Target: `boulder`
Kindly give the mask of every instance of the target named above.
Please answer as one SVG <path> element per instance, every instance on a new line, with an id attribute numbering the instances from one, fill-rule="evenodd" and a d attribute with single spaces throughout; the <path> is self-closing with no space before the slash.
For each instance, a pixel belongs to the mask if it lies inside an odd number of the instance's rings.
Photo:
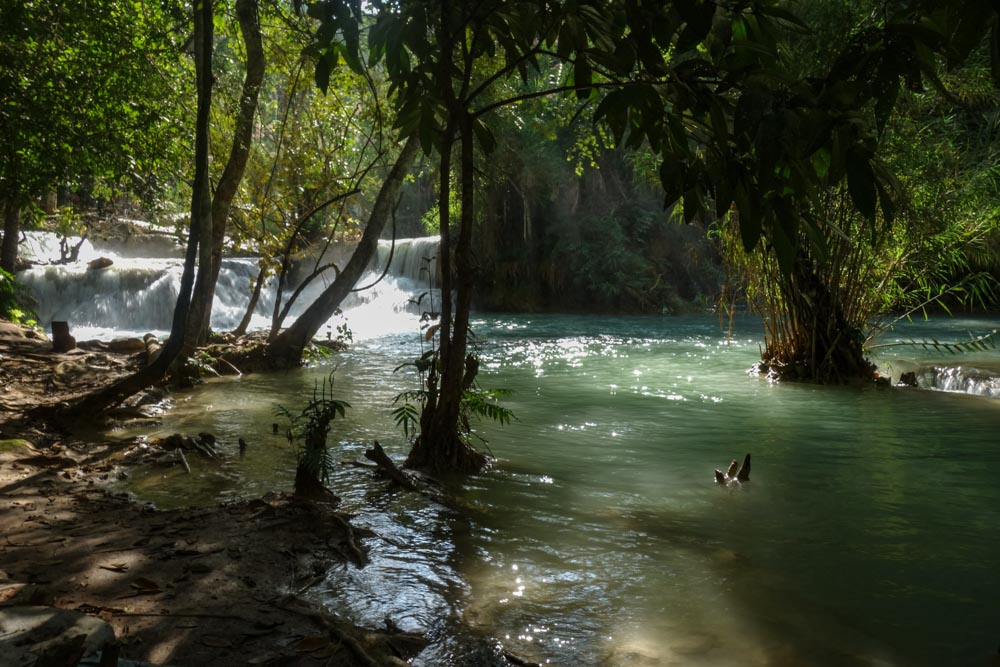
<path id="1" fill-rule="evenodd" d="M 98 270 L 106 268 L 112 266 L 114 262 L 110 258 L 104 257 L 100 257 L 95 259 L 88 262 L 88 268 L 92 270 Z"/>

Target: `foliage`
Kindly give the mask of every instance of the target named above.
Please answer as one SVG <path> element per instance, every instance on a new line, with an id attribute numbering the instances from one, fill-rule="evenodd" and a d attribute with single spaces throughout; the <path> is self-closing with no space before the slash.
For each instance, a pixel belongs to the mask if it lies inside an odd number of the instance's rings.
<path id="1" fill-rule="evenodd" d="M 962 2 L 929 2 L 916 9 L 888 4 L 855 31 L 827 68 L 808 73 L 807 77 L 789 76 L 781 57 L 785 35 L 807 30 L 800 19 L 775 2 L 741 2 L 719 7 L 710 2 L 677 2 L 645 7 L 626 20 L 633 29 L 614 36 L 615 53 L 629 54 L 625 59 L 614 58 L 607 64 L 618 76 L 638 69 L 638 84 L 614 90 L 603 98 L 594 114 L 609 125 L 617 140 L 633 148 L 646 144 L 663 156 L 660 175 L 668 203 L 681 200 L 686 221 L 713 211 L 720 217 L 732 207 L 739 211 L 738 226 L 745 249 L 752 250 L 762 239 L 784 273 L 791 272 L 803 240 L 821 257 L 827 252 L 822 219 L 809 214 L 824 192 L 845 182 L 852 205 L 872 223 L 878 213 L 890 225 L 897 212 L 899 182 L 874 151 L 874 138 L 881 132 L 902 89 L 921 90 L 925 82 L 937 87 L 936 52 L 961 60 L 978 43 L 997 10 L 988 2 L 969 0 Z M 640 24 L 657 26 L 657 30 L 640 30 Z"/>
<path id="2" fill-rule="evenodd" d="M 962 179 L 961 167 L 948 178 L 911 180 L 905 185 L 910 197 L 902 201 L 896 225 L 890 226 L 879 215 L 874 222 L 866 219 L 852 206 L 846 186 L 828 192 L 815 207 L 814 215 L 823 219 L 825 256 L 801 250 L 791 274 L 780 270 L 773 257 L 759 249 L 746 253 L 733 225 L 720 225 L 730 275 L 742 283 L 752 308 L 764 316 L 766 331 L 764 360 L 785 377 L 809 377 L 830 382 L 868 374 L 868 364 L 861 359 L 862 350 L 872 350 L 872 342 L 896 321 L 917 314 L 927 315 L 929 308 L 948 310 L 955 305 L 967 308 L 986 305 L 995 299 L 996 280 L 988 273 L 974 269 L 969 259 L 997 230 L 997 216 L 971 204 L 979 199 L 972 189 L 946 203 L 950 177 Z M 919 146 L 924 150 L 937 150 L 914 137 L 902 142 L 899 134 L 912 131 L 913 125 L 904 118 L 892 123 L 895 141 L 885 149 L 890 160 L 911 164 L 915 171 L 941 167 L 926 165 L 907 152 Z M 952 132 L 934 139 L 939 148 L 957 138 Z"/>
<path id="3" fill-rule="evenodd" d="M 436 205 L 427 210 L 421 217 L 420 221 L 424 233 L 428 235 L 438 235 L 441 233 L 440 222 L 440 214 Z M 449 217 L 455 219 L 461 215 L 461 202 L 458 196 L 457 191 L 452 189 L 449 200 Z"/>
<path id="4" fill-rule="evenodd" d="M 433 404 L 438 398 L 436 379 L 440 373 L 440 348 L 435 339 L 440 335 L 439 313 L 434 310 L 433 291 L 426 291 L 412 301 L 419 307 L 427 297 L 430 309 L 421 313 L 420 322 L 421 355 L 396 367 L 393 372 L 413 368 L 419 380 L 419 388 L 400 392 L 392 399 L 394 407 L 391 412 L 394 423 L 402 430 L 406 439 L 412 442 L 420 435 L 427 404 Z M 473 353 L 466 358 L 466 383 L 462 393 L 457 434 L 467 444 L 473 436 L 485 445 L 486 439 L 475 432 L 471 422 L 476 419 L 487 419 L 503 426 L 515 418 L 511 410 L 499 404 L 499 400 L 511 396 L 511 391 L 503 389 L 483 389 L 475 379 L 478 372 L 478 359 Z M 429 265 L 434 258 L 424 258 L 424 262 Z M 434 282 L 427 271 L 429 283 Z"/>
<path id="5" fill-rule="evenodd" d="M 0 319 L 8 320 L 17 323 L 33 326 L 37 325 L 37 317 L 28 305 L 29 297 L 25 289 L 12 274 L 0 269 Z"/>
<path id="6" fill-rule="evenodd" d="M 311 399 L 307 403 L 297 414 L 282 406 L 275 407 L 275 414 L 286 419 L 290 423 L 286 435 L 290 444 L 295 448 L 299 470 L 307 475 L 310 480 L 326 484 L 335 463 L 326 444 L 331 422 L 339 415 L 342 420 L 351 404 L 335 398 L 333 393 L 334 373 L 314 386 Z M 304 489 L 299 488 L 301 481 L 297 473 L 296 484 L 296 492 L 300 493 Z"/>
<path id="7" fill-rule="evenodd" d="M 178 74 L 186 68 L 181 59 L 181 35 L 174 32 L 175 23 L 184 21 L 183 4 L 177 1 L 132 3 L 120 0 L 98 3 L 75 0 L 57 3 L 4 2 L 0 12 L 0 88 L 5 92 L 0 121 L 0 194 L 5 199 L 13 197 L 24 203 L 30 196 L 68 182 L 91 188 L 99 185 L 124 187 L 150 197 L 158 188 L 179 177 L 174 170 L 181 164 L 180 118 L 184 112 L 176 104 L 184 98 L 186 76 Z"/>
<path id="8" fill-rule="evenodd" d="M 955 354 L 981 351 L 985 352 L 997 350 L 997 341 L 1000 337 L 1000 330 L 994 330 L 986 334 L 978 336 L 972 336 L 966 341 L 941 342 L 936 339 L 924 340 L 912 340 L 874 345 L 869 349 L 882 349 L 892 347 L 921 347 L 925 349 L 933 349 L 937 351 L 944 351 Z"/>
<path id="9" fill-rule="evenodd" d="M 261 256 L 259 281 L 274 280 L 277 294 L 272 313 L 272 338 L 277 335 L 293 302 L 301 296 L 301 290 L 288 291 L 291 284 L 303 287 L 330 269 L 341 269 L 323 254 L 336 242 L 355 243 L 361 235 L 364 221 L 381 184 L 376 167 L 397 157 L 397 148 L 384 140 L 382 122 L 382 85 L 370 71 L 354 72 L 343 67 L 330 75 L 326 93 L 313 87 L 308 72 L 319 56 L 309 41 L 309 18 L 289 12 L 291 7 L 280 4 L 266 7 L 265 40 L 270 71 L 265 81 L 259 115 L 259 133 L 238 200 L 233 243 Z"/>

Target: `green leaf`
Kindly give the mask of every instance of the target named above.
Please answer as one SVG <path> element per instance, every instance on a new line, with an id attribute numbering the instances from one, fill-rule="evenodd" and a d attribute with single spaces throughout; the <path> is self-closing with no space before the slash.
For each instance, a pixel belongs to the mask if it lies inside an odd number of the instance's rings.
<path id="1" fill-rule="evenodd" d="M 689 10 L 684 18 L 686 23 L 677 40 L 676 45 L 677 52 L 682 53 L 692 49 L 706 38 L 711 29 L 716 10 L 716 3 L 712 0 L 699 2 L 696 6 Z"/>
<path id="2" fill-rule="evenodd" d="M 671 155 L 666 155 L 663 160 L 660 167 L 660 178 L 665 197 L 664 206 L 666 208 L 676 203 L 680 198 L 684 188 L 684 174 L 686 166 L 685 162 Z"/>
<path id="3" fill-rule="evenodd" d="M 612 131 L 616 145 L 620 145 L 624 135 L 628 120 L 628 92 L 624 89 L 611 91 L 600 101 L 595 110 L 593 118 L 595 123 L 604 120 Z"/>
<path id="4" fill-rule="evenodd" d="M 816 175 L 821 179 L 825 178 L 829 171 L 831 163 L 831 154 L 829 149 L 825 148 L 821 148 L 814 153 L 811 158 L 811 162 Z"/>
<path id="5" fill-rule="evenodd" d="M 760 210 L 742 182 L 737 185 L 734 198 L 739 211 L 739 223 L 741 239 L 745 250 L 749 252 L 755 247 L 760 238 L 762 230 L 762 218 Z"/>
<path id="6" fill-rule="evenodd" d="M 327 93 L 331 74 L 331 68 L 328 60 L 325 54 L 320 56 L 316 64 L 315 71 L 315 82 L 317 87 L 325 94 Z"/>
<path id="7" fill-rule="evenodd" d="M 871 222 L 875 220 L 877 201 L 877 195 L 874 172 L 868 159 L 857 151 L 852 151 L 848 156 L 846 167 L 848 183 L 848 190 L 852 200 L 860 213 Z"/>
<path id="8" fill-rule="evenodd" d="M 481 118 L 476 118 L 473 123 L 473 131 L 480 144 L 483 153 L 487 155 L 491 154 L 497 148 L 497 142 L 491 130 L 482 122 Z"/>
<path id="9" fill-rule="evenodd" d="M 592 69 L 586 57 L 582 53 L 579 54 L 575 63 L 573 76 L 574 84 L 577 88 L 576 93 L 577 98 L 582 100 L 587 98 L 591 95 L 592 73 Z"/>

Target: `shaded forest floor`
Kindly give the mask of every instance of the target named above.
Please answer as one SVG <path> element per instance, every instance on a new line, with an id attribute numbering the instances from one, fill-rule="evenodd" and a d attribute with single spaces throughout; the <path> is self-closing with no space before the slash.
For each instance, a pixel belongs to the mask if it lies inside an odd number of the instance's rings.
<path id="1" fill-rule="evenodd" d="M 357 540 L 366 534 L 330 506 L 299 503 L 281 494 L 219 507 L 161 511 L 114 490 L 113 485 L 141 444 L 111 442 L 35 416 L 32 409 L 65 401 L 130 370 L 142 357 L 98 347 L 62 355 L 51 353 L 51 344 L 42 338 L 27 338 L 12 325 L 2 324 L 0 337 L 0 614 L 4 619 L 37 605 L 77 611 L 106 621 L 113 628 L 121 659 L 173 665 L 399 665 L 423 648 L 425 639 L 389 629 L 383 632 L 356 627 L 305 601 L 308 591 L 331 567 L 353 567 L 364 555 Z M 33 645 L 0 629 L 0 650 L 17 665 L 34 665 Z"/>

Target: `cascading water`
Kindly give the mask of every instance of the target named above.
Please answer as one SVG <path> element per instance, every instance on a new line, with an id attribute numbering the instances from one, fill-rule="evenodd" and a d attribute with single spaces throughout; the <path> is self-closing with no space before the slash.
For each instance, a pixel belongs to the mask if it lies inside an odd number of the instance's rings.
<path id="1" fill-rule="evenodd" d="M 17 275 L 35 300 L 35 310 L 46 329 L 53 320 L 68 321 L 78 339 L 107 337 L 169 331 L 183 268 L 180 248 L 171 237 L 136 237 L 120 243 L 82 241 L 76 262 L 60 263 L 59 237 L 51 233 L 31 232 L 22 245 L 22 255 L 39 263 Z M 416 303 L 415 293 L 436 273 L 436 261 L 422 259 L 436 255 L 437 237 L 426 239 L 397 240 L 395 252 L 390 241 L 381 242 L 372 269 L 363 276 L 358 287 L 368 287 L 352 294 L 342 304 L 343 315 L 335 316 L 326 326 L 330 330 L 345 323 L 357 339 L 393 332 L 417 331 L 419 312 L 431 309 L 432 292 L 423 303 Z M 217 285 L 211 327 L 222 332 L 235 328 L 243 316 L 258 269 L 256 258 L 224 258 Z M 250 325 L 251 330 L 269 328 L 275 297 L 274 285 L 270 285 L 263 291 Z M 290 323 L 334 277 L 331 271 L 314 280 L 294 305 L 288 318 Z M 91 261 L 102 258 L 111 259 L 112 265 L 98 269 L 89 267 Z M 392 251 L 392 262 L 387 276 L 380 278 Z M 76 246 L 80 239 L 70 239 L 70 246 Z"/>
<path id="2" fill-rule="evenodd" d="M 417 289 L 437 286 L 439 281 L 438 255 L 440 243 L 440 236 L 398 239 L 394 242 L 384 240 L 379 242 L 378 251 L 374 268 L 379 271 L 384 270 L 391 260 L 388 273 L 398 278 L 404 278 L 412 281 Z"/>

